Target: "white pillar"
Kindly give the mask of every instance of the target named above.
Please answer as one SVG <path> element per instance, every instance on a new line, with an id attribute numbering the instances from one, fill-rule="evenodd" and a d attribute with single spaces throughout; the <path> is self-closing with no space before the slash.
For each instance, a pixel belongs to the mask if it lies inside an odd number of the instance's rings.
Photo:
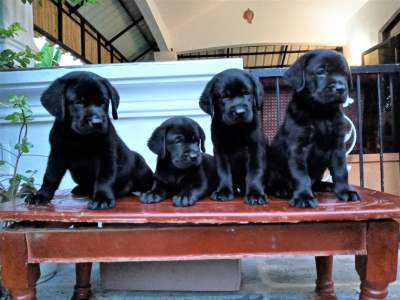
<path id="1" fill-rule="evenodd" d="M 177 53 L 173 51 L 156 51 L 158 52 L 154 52 L 154 61 L 176 61 L 177 59 Z"/>
<path id="2" fill-rule="evenodd" d="M 34 43 L 33 36 L 34 38 L 33 21 L 33 9 L 31 4 L 27 3 L 23 4 L 21 0 L 0 0 L 0 27 L 4 28 L 8 27 L 11 23 L 17 22 L 21 24 L 25 31 L 19 31 L 17 35 L 12 38 L 0 39 L 0 51 L 3 51 L 5 49 L 10 49 L 14 51 L 19 51 L 25 49 L 27 45 L 29 47 L 35 51 L 39 51 L 38 50 Z"/>

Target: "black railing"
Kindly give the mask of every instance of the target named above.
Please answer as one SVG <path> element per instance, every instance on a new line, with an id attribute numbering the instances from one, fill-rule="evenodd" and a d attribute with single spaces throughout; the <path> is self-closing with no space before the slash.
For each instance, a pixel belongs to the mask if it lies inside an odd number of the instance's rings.
<path id="1" fill-rule="evenodd" d="M 358 154 L 359 160 L 359 170 L 360 186 L 364 186 L 364 153 L 379 153 L 380 177 L 380 190 L 385 191 L 384 164 L 384 152 L 400 152 L 400 64 L 389 64 L 387 65 L 375 65 L 351 67 L 352 76 L 354 85 L 351 95 L 355 103 L 344 109 L 345 113 L 355 125 L 357 133 L 357 143 L 351 154 Z M 286 68 L 265 68 L 263 69 L 249 69 L 253 74 L 260 78 L 265 90 L 265 99 L 262 115 L 263 129 L 267 136 L 272 139 L 283 119 L 287 104 L 290 100 L 292 91 L 286 84 L 282 78 Z"/>

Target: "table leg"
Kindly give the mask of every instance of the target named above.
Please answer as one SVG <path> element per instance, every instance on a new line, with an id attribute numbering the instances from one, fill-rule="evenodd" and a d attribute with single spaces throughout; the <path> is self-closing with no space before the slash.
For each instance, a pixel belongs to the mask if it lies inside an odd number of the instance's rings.
<path id="1" fill-rule="evenodd" d="M 90 279 L 91 275 L 92 263 L 77 263 L 76 266 L 76 284 L 74 289 L 74 293 L 72 297 L 72 300 L 86 300 L 91 299 L 92 295 L 91 290 Z"/>
<path id="2" fill-rule="evenodd" d="M 2 232 L 0 235 L 0 260 L 2 267 L 2 280 L 4 287 L 9 289 L 11 298 L 13 300 L 32 300 L 36 299 L 36 282 L 40 275 L 40 271 L 39 264 L 32 264 L 28 263 L 28 254 L 25 233 L 21 232 Z"/>
<path id="3" fill-rule="evenodd" d="M 333 256 L 317 256 L 315 258 L 317 274 L 316 287 L 314 292 L 313 299 L 318 300 L 337 300 L 334 288 L 334 283 L 332 279 Z"/>
<path id="4" fill-rule="evenodd" d="M 360 300 L 383 300 L 387 299 L 388 291 L 388 284 L 396 280 L 397 271 L 398 239 L 399 224 L 393 221 L 383 221 L 381 222 L 371 222 L 368 224 L 367 243 L 367 256 L 356 256 L 356 269 L 359 275 L 361 281 L 360 290 Z"/>

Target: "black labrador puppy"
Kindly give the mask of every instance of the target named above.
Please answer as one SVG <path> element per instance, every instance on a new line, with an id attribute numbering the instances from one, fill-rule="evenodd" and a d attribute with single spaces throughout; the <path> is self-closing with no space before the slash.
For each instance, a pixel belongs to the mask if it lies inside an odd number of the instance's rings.
<path id="1" fill-rule="evenodd" d="M 207 196 L 215 189 L 217 181 L 214 158 L 206 153 L 204 148 L 205 135 L 201 127 L 194 121 L 185 117 L 173 117 L 163 122 L 152 134 L 148 142 L 148 146 L 152 152 L 158 155 L 155 179 L 151 190 L 141 195 L 140 200 L 144 203 L 156 203 L 166 198 L 172 197 L 173 204 L 176 206 L 188 206 L 192 205 L 201 198 Z"/>
<path id="2" fill-rule="evenodd" d="M 78 185 L 72 190 L 72 194 L 93 197 L 88 204 L 88 209 L 102 209 L 115 207 L 115 198 L 121 195 L 128 194 L 132 191 L 145 191 L 150 188 L 153 180 L 152 172 L 141 155 L 130 150 L 118 136 L 108 115 L 108 109 L 111 101 L 113 119 L 118 119 L 117 108 L 119 104 L 119 96 L 116 90 L 108 80 L 90 72 L 75 71 L 67 74 L 55 80 L 41 96 L 41 103 L 55 119 L 50 135 L 50 141 L 51 149 L 46 170 L 41 188 L 36 194 L 29 195 L 26 199 L 26 203 L 31 204 L 47 203 L 52 199 L 57 188 L 67 170 L 71 173 L 73 179 Z"/>
<path id="3" fill-rule="evenodd" d="M 259 110 L 262 106 L 263 94 L 263 88 L 258 79 L 249 72 L 238 69 L 228 69 L 214 76 L 207 84 L 200 98 L 199 104 L 201 109 L 212 116 L 211 130 L 214 152 L 219 180 L 219 184 L 215 192 L 211 195 L 212 199 L 223 201 L 232 199 L 237 195 L 244 195 L 245 204 L 264 204 L 268 202 L 264 190 L 264 179 L 266 160 L 266 138 L 262 132 L 259 117 Z"/>
<path id="4" fill-rule="evenodd" d="M 344 139 L 346 131 L 346 123 L 342 109 L 342 104 L 346 101 L 349 91 L 352 87 L 351 74 L 346 61 L 341 54 L 333 50 L 319 49 L 307 53 L 301 56 L 284 74 L 285 79 L 294 90 L 292 98 L 288 106 L 285 119 L 269 148 L 268 191 L 273 194 L 280 197 L 291 197 L 289 204 L 295 207 L 317 207 L 318 202 L 314 195 L 313 191 L 333 191 L 340 200 L 347 201 L 361 200 L 359 194 L 352 190 L 348 184 L 348 172 L 346 166 L 345 148 Z M 333 179 L 333 184 L 321 181 L 324 172 L 328 167 Z"/>

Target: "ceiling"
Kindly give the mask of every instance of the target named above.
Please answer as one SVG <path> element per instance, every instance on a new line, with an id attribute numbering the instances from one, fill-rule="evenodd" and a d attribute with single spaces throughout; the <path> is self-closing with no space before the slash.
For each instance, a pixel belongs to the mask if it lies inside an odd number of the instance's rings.
<path id="1" fill-rule="evenodd" d="M 345 29 L 347 21 L 369 0 L 200 0 L 136 0 L 137 3 L 142 2 L 151 3 L 150 7 L 156 17 L 156 26 L 161 24 L 165 35 L 169 36 L 169 43 L 166 48 L 172 48 L 177 52 L 236 45 L 263 44 L 317 44 L 341 46 L 345 43 Z M 254 11 L 255 16 L 252 24 L 248 24 L 242 17 L 244 11 L 249 8 Z M 150 31 L 154 30 L 154 26 L 150 26 Z"/>
<path id="2" fill-rule="evenodd" d="M 112 45 L 118 49 L 129 61 L 138 61 L 149 60 L 153 58 L 153 52 L 159 49 L 141 13 L 133 0 L 99 0 L 95 5 L 87 4 L 78 8 L 78 12 L 108 40 L 112 40 Z"/>

